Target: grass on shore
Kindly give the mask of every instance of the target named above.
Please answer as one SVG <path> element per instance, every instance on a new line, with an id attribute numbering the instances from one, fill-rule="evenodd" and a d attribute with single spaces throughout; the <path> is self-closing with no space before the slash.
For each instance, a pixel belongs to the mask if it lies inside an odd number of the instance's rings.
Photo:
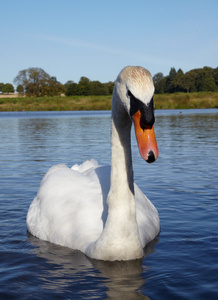
<path id="1" fill-rule="evenodd" d="M 29 97 L 7 98 L 0 98 L 0 111 L 60 111 L 83 110 L 111 110 L 111 100 L 112 96 L 77 96 L 61 97 L 55 96 L 53 97 Z M 203 92 L 201 93 L 191 93 L 159 94 L 155 94 L 154 98 L 155 108 L 158 109 L 178 109 L 201 108 L 218 108 L 218 92 Z"/>
<path id="2" fill-rule="evenodd" d="M 185 109 L 206 108 L 218 108 L 218 92 L 196 92 L 194 93 L 186 93 L 164 94 L 159 94 L 154 96 L 154 101 L 156 109 Z"/>
<path id="3" fill-rule="evenodd" d="M 109 110 L 111 107 L 111 96 L 70 96 L 68 97 L 55 96 L 51 97 L 30 97 L 8 98 L 0 98 L 0 111 L 61 111 L 82 110 Z"/>

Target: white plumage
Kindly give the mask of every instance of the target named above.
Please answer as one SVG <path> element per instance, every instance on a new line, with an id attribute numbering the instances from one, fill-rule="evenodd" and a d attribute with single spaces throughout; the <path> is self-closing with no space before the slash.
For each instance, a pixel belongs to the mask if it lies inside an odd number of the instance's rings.
<path id="1" fill-rule="evenodd" d="M 148 98 L 152 98 L 154 90 L 150 72 L 140 67 L 126 67 L 121 71 L 115 83 L 112 104 L 112 122 L 111 145 L 112 149 L 111 166 L 99 166 L 96 160 L 85 161 L 82 165 L 74 165 L 71 169 L 64 165 L 57 165 L 50 168 L 43 178 L 37 195 L 30 206 L 27 216 L 27 226 L 29 231 L 38 238 L 81 251 L 93 258 L 105 260 L 129 260 L 143 257 L 144 246 L 157 236 L 160 230 L 160 224 L 157 210 L 133 181 L 130 138 L 130 132 L 132 121 L 129 113 L 130 105 L 127 91 L 131 89 L 131 93 L 138 96 L 143 95 L 140 100 L 147 105 Z"/>

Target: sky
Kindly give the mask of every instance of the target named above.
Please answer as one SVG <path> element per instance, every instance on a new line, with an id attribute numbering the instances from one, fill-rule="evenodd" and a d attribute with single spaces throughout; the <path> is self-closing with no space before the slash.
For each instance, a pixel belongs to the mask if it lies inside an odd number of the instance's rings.
<path id="1" fill-rule="evenodd" d="M 192 69 L 207 66 L 214 68 L 218 67 L 218 0 L 212 0 L 129 0 L 34 0 L 0 0 L 0 82 L 12 84 L 19 71 L 33 67 L 41 68 L 51 76 L 55 76 L 64 85 L 69 79 L 77 83 L 82 76 L 102 82 L 114 81 L 122 68 L 128 65 L 139 65 L 148 69 L 154 77 L 157 72 L 162 72 L 164 76 L 168 75 L 171 68 L 182 69 L 184 73 Z"/>

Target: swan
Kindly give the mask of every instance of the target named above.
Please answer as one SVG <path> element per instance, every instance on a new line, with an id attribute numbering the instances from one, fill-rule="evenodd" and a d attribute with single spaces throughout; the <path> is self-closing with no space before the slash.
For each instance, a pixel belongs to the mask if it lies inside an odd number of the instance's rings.
<path id="1" fill-rule="evenodd" d="M 143 248 L 160 233 L 160 223 L 158 213 L 155 207 L 134 182 L 133 175 L 130 134 L 132 122 L 134 125 L 139 151 L 143 159 L 149 163 L 154 162 L 158 156 L 158 148 L 154 131 L 154 113 L 153 102 L 154 86 L 150 72 L 142 67 L 126 66 L 119 74 L 115 82 L 112 99 L 111 136 L 111 167 L 105 166 L 99 166 L 96 160 L 90 160 L 70 168 L 63 164 L 53 166 L 47 171 L 42 180 L 37 194 L 30 206 L 27 215 L 27 228 L 30 233 L 40 239 L 81 251 L 91 258 L 108 261 L 138 259 L 143 257 Z"/>

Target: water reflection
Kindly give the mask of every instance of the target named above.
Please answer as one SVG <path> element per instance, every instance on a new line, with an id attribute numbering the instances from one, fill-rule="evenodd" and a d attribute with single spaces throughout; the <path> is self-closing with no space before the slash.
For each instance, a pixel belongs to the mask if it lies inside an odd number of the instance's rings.
<path id="1" fill-rule="evenodd" d="M 87 285 L 89 280 L 91 282 L 99 278 L 102 284 L 107 288 L 106 292 L 107 298 L 124 299 L 150 299 L 139 291 L 145 285 L 146 279 L 144 278 L 148 267 L 142 265 L 143 260 L 107 262 L 90 259 L 81 252 L 70 249 L 37 239 L 29 233 L 27 233 L 28 242 L 34 247 L 31 250 L 38 258 L 46 260 L 46 263 L 41 261 L 39 265 L 39 271 L 38 275 L 43 283 L 42 287 L 46 289 L 60 290 L 64 288 L 65 290 L 71 288 L 72 284 L 81 286 L 84 279 Z M 159 241 L 156 239 L 149 244 L 145 249 L 145 257 L 154 252 L 154 245 Z"/>
<path id="2" fill-rule="evenodd" d="M 16 119 L 16 135 L 19 146 L 18 152 L 26 153 L 34 162 L 39 161 L 46 162 L 48 167 L 58 163 L 67 163 L 70 167 L 75 163 L 80 163 L 87 159 L 95 157 L 101 163 L 99 157 L 104 157 L 104 163 L 110 161 L 110 114 L 102 115 L 101 114 L 95 117 L 91 116 L 78 117 L 74 115 L 64 118 L 24 118 Z M 104 134 L 102 134 L 102 127 L 104 130 Z M 105 149 L 105 145 L 109 146 Z M 15 129 L 14 127 L 13 132 L 14 134 Z"/>

